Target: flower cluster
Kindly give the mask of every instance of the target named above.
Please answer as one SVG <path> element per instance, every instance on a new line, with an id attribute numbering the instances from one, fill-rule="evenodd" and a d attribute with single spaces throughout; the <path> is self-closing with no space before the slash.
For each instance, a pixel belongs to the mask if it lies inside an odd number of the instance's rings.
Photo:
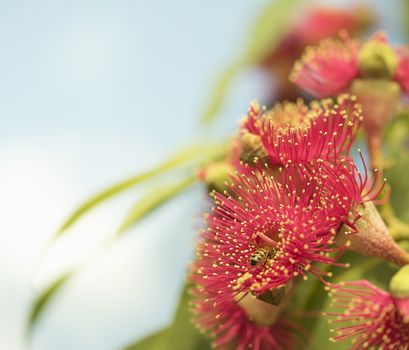
<path id="1" fill-rule="evenodd" d="M 289 82 L 288 77 L 292 69 L 294 63 L 302 53 L 305 47 L 309 45 L 314 45 L 326 38 L 336 36 L 340 30 L 346 30 L 353 35 L 360 33 L 366 30 L 373 21 L 374 17 L 368 8 L 360 6 L 347 9 L 326 6 L 322 7 L 316 6 L 304 9 L 302 17 L 297 17 L 297 21 L 291 25 L 287 33 L 280 42 L 264 55 L 259 63 L 260 66 L 264 68 L 267 74 L 273 73 L 274 75 L 277 90 L 275 94 L 278 100 L 287 99 L 293 100 L 298 96 L 293 84 Z"/>
<path id="2" fill-rule="evenodd" d="M 379 130 L 379 124 L 364 120 L 373 105 L 376 110 L 386 110 L 385 105 L 394 105 L 393 99 L 387 100 L 384 95 L 371 101 L 367 95 L 344 93 L 336 97 L 324 99 L 307 104 L 302 101 L 277 103 L 270 111 L 253 101 L 241 125 L 228 159 L 205 170 L 203 176 L 212 190 L 213 207 L 210 213 L 206 214 L 206 227 L 202 230 L 195 261 L 192 265 L 189 273 L 191 300 L 190 304 L 194 322 L 198 329 L 212 337 L 216 349 L 284 349 L 293 350 L 302 347 L 294 335 L 304 333 L 292 319 L 287 306 L 303 279 L 313 276 L 327 285 L 331 273 L 327 267 L 349 265 L 338 260 L 347 248 L 370 257 L 380 258 L 401 266 L 409 263 L 409 255 L 395 243 L 373 203 L 383 189 L 384 183 L 377 175 L 369 174 L 363 156 L 359 151 L 364 173 L 359 171 L 350 153 L 361 124 Z M 300 63 L 296 65 L 292 78 L 306 90 L 320 97 L 332 96 L 349 90 L 366 89 L 366 83 L 356 88 L 363 80 L 389 80 L 408 93 L 409 69 L 409 55 L 403 48 L 393 50 L 387 43 L 385 36 L 379 34 L 363 45 L 343 34 L 341 40 L 329 39 L 323 41 L 317 49 L 310 48 Z M 332 285 L 338 305 L 348 302 L 347 293 L 361 298 L 350 304 L 340 320 L 354 320 L 364 322 L 344 329 L 336 340 L 358 333 L 356 349 L 369 346 L 382 346 L 387 349 L 407 341 L 405 329 L 397 320 L 403 315 L 396 311 L 397 300 L 365 283 L 366 291 L 349 291 L 349 284 Z M 374 335 L 364 336 L 364 325 L 374 325 L 370 330 Z M 226 184 L 226 169 L 235 170 Z M 403 332 L 392 330 L 383 336 L 380 330 L 397 328 Z"/>
<path id="3" fill-rule="evenodd" d="M 335 245 L 340 227 L 348 227 L 350 232 L 357 232 L 356 224 L 359 219 L 357 208 L 364 202 L 373 199 L 378 193 L 368 188 L 367 176 L 361 176 L 349 154 L 353 142 L 362 119 L 361 109 L 353 97 L 342 95 L 335 101 L 326 100 L 313 102 L 309 107 L 302 102 L 280 104 L 268 111 L 253 103 L 246 118 L 241 123 L 240 137 L 242 142 L 241 153 L 249 153 L 243 158 L 256 157 L 242 166 L 232 179 L 225 195 L 213 191 L 214 207 L 206 220 L 207 226 L 197 247 L 197 258 L 191 269 L 190 279 L 193 284 L 191 306 L 197 327 L 213 336 L 215 346 L 219 348 L 260 349 L 292 349 L 289 344 L 279 347 L 286 341 L 294 342 L 288 331 L 297 326 L 283 318 L 292 287 L 300 279 L 313 275 L 324 281 L 330 274 L 316 264 L 342 265 L 336 262 L 348 244 Z"/>
<path id="4" fill-rule="evenodd" d="M 396 49 L 390 46 L 384 33 L 377 33 L 371 39 L 364 43 L 351 39 L 346 32 L 342 31 L 337 39 L 325 39 L 317 46 L 307 48 L 301 60 L 297 61 L 291 74 L 290 79 L 300 87 L 314 96 L 321 98 L 336 95 L 343 92 L 347 92 L 352 82 L 357 78 L 389 79 L 397 82 L 405 93 L 409 92 L 409 49 L 403 46 Z"/>

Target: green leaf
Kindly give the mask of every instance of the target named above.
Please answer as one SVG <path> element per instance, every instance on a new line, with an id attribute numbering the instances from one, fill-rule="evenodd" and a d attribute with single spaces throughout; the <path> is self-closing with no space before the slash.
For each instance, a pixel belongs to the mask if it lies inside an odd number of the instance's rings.
<path id="1" fill-rule="evenodd" d="M 398 217 L 408 223 L 409 223 L 409 188 L 406 176 L 409 172 L 409 115 L 402 114 L 400 118 L 394 121 L 388 128 L 385 141 L 387 146 L 388 154 L 387 162 L 390 165 L 384 170 L 384 174 L 391 189 L 391 203 L 394 210 Z"/>
<path id="2" fill-rule="evenodd" d="M 164 347 L 166 337 L 169 330 L 166 328 L 145 338 L 141 341 L 137 343 L 124 348 L 124 350 L 139 350 L 137 349 L 146 350 L 157 350 L 166 349 L 166 347 Z"/>
<path id="3" fill-rule="evenodd" d="M 56 280 L 36 298 L 32 307 L 31 310 L 28 322 L 28 328 L 29 334 L 36 323 L 43 312 L 53 297 L 68 280 L 71 277 L 72 273 L 67 273 L 60 277 Z"/>
<path id="4" fill-rule="evenodd" d="M 188 299 L 187 287 L 185 287 L 182 293 L 174 320 L 168 328 L 148 337 L 129 346 L 123 349 L 126 350 L 179 350 L 185 349 L 204 350 L 211 350 L 210 341 L 197 331 L 190 321 L 190 315 L 188 307 Z"/>
<path id="5" fill-rule="evenodd" d="M 267 54 L 269 54 L 280 42 L 280 41 L 289 29 L 291 23 L 291 19 L 296 12 L 297 8 L 302 2 L 299 0 L 274 0 L 262 10 L 251 31 L 247 47 L 241 59 L 241 61 L 251 64 L 257 63 L 261 59 Z"/>
<path id="6" fill-rule="evenodd" d="M 58 231 L 57 236 L 62 234 L 83 216 L 95 207 L 110 198 L 153 177 L 160 175 L 189 161 L 194 160 L 203 160 L 204 157 L 214 156 L 222 148 L 219 146 L 213 146 L 204 145 L 200 146 L 192 146 L 177 153 L 167 161 L 147 171 L 132 177 L 125 179 L 118 183 L 111 186 L 87 200 L 74 211 L 62 225 Z"/>
<path id="7" fill-rule="evenodd" d="M 154 189 L 140 199 L 133 207 L 124 219 L 117 232 L 119 236 L 136 224 L 142 219 L 160 206 L 164 204 L 178 195 L 198 181 L 196 176 L 192 176 L 181 181 Z"/>
<path id="8" fill-rule="evenodd" d="M 140 200 L 124 221 L 119 232 L 122 233 L 131 226 L 136 224 L 140 220 L 150 214 L 158 207 L 182 192 L 190 186 L 194 184 L 197 178 L 192 176 L 181 181 L 163 188 L 157 189 L 150 194 Z M 28 326 L 30 332 L 52 299 L 69 280 L 73 273 L 73 272 L 64 275 L 51 284 L 49 288 L 48 288 L 35 299 L 31 310 L 31 314 Z"/>
<path id="9" fill-rule="evenodd" d="M 234 79 L 243 68 L 243 64 L 234 64 L 221 73 L 213 90 L 211 98 L 209 103 L 201 117 L 202 122 L 206 123 L 210 123 L 221 109 L 226 98 L 227 93 L 230 86 L 231 86 Z"/>
<path id="10" fill-rule="evenodd" d="M 237 74 L 247 67 L 257 63 L 277 46 L 289 28 L 291 18 L 296 8 L 301 2 L 300 0 L 274 0 L 269 3 L 261 12 L 249 34 L 248 42 L 245 49 L 235 62 L 222 73 L 216 84 L 210 101 L 201 118 L 202 122 L 209 123 L 213 121 L 220 110 L 226 97 L 228 90 Z"/>

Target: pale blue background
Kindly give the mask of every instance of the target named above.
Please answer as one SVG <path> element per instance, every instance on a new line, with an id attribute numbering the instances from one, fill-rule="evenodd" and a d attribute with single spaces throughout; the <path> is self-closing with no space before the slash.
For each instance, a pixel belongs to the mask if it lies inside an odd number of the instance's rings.
<path id="1" fill-rule="evenodd" d="M 219 71 L 235 58 L 246 41 L 248 28 L 265 1 L 230 0 L 108 1 L 14 1 L 0 0 L 0 317 L 0 350 L 26 349 L 23 333 L 28 308 L 35 294 L 58 274 L 99 249 L 110 236 L 128 208 L 138 198 L 139 192 L 130 193 L 97 210 L 77 226 L 44 256 L 42 252 L 47 240 L 70 211 L 84 198 L 107 185 L 165 159 L 171 151 L 215 131 L 200 132 L 197 120 Z M 152 220 L 145 221 L 116 245 L 84 263 L 84 268 L 52 304 L 36 330 L 29 348 L 35 350 L 114 350 L 163 326 L 170 320 L 194 241 L 194 230 L 200 222 L 199 213 L 205 202 L 203 193 L 198 189 L 159 211 Z M 250 71 L 238 77 L 223 110 L 225 118 L 217 133 L 227 133 L 234 130 L 237 118 L 245 112 L 249 100 L 266 97 L 262 77 L 258 72 Z M 394 38 L 398 37 L 398 26 L 393 14 L 395 2 L 390 1 L 385 9 Z"/>

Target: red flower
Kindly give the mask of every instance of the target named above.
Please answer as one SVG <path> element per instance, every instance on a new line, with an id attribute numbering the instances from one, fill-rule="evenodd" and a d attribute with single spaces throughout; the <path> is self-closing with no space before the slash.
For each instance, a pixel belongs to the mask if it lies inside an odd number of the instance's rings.
<path id="1" fill-rule="evenodd" d="M 268 52 L 259 63 L 269 74 L 273 73 L 275 85 L 277 89 L 276 96 L 276 100 L 295 99 L 298 95 L 294 85 L 289 82 L 288 77 L 294 63 L 302 53 L 306 46 L 313 45 L 326 38 L 336 36 L 340 30 L 346 30 L 352 34 L 357 34 L 367 28 L 373 21 L 373 15 L 368 7 L 358 7 L 347 9 L 328 7 L 316 7 L 302 9 L 302 16 L 297 16 L 295 22 L 289 26 L 288 32 L 277 45 L 273 45 L 273 49 Z"/>
<path id="2" fill-rule="evenodd" d="M 226 197 L 218 193 L 214 193 L 215 207 L 207 217 L 207 228 L 202 234 L 203 239 L 198 245 L 197 256 L 190 278 L 194 285 L 192 306 L 195 322 L 200 329 L 211 334 L 216 348 L 224 348 L 233 342 L 232 348 L 245 349 L 295 349 L 291 332 L 294 325 L 279 318 L 287 290 L 291 287 L 294 277 L 302 276 L 306 279 L 309 272 L 321 279 L 329 274 L 319 269 L 314 263 L 336 264 L 345 247 L 334 247 L 335 240 L 339 227 L 345 224 L 355 229 L 355 210 L 359 203 L 371 198 L 362 193 L 368 182 L 361 178 L 350 158 L 340 158 L 336 163 L 318 162 L 306 166 L 302 164 L 289 165 L 279 170 L 258 166 L 234 177 L 229 188 L 230 196 Z M 273 302 L 278 308 L 266 303 L 258 301 L 255 297 L 265 300 L 266 294 L 274 297 Z M 242 298 L 253 298 L 252 311 L 248 312 Z M 254 314 L 255 309 L 261 315 L 256 323 Z M 261 306 L 253 304 L 257 301 Z"/>
<path id="3" fill-rule="evenodd" d="M 390 63 L 390 67 L 385 67 L 389 70 L 385 74 L 391 74 L 390 78 L 396 81 L 400 84 L 403 91 L 409 92 L 409 58 L 407 49 L 402 47 L 394 49 L 389 45 L 385 34 L 379 33 L 364 44 L 350 38 L 346 32 L 341 32 L 339 39 L 327 39 L 322 41 L 318 46 L 307 48 L 301 60 L 296 63 L 290 78 L 294 82 L 300 87 L 312 95 L 320 98 L 332 96 L 347 91 L 352 81 L 357 78 L 364 78 L 368 73 L 379 74 L 379 72 L 373 71 L 367 71 L 374 68 L 373 64 L 377 64 L 383 59 Z M 378 47 L 371 47 L 371 57 L 364 55 L 363 50 L 374 44 L 379 44 Z M 380 64 L 381 69 L 385 68 L 384 64 Z"/>
<path id="4" fill-rule="evenodd" d="M 290 79 L 303 89 L 312 95 L 321 98 L 336 95 L 346 91 L 352 80 L 359 76 L 358 63 L 357 57 L 359 49 L 359 44 L 348 37 L 344 31 L 339 39 L 324 39 L 317 47 L 308 47 L 305 52 L 301 60 L 297 61 L 291 74 Z"/>
<path id="5" fill-rule="evenodd" d="M 348 95 L 340 95 L 335 103 L 331 100 L 313 101 L 309 107 L 301 100 L 296 103 L 286 103 L 278 104 L 269 111 L 261 110 L 255 102 L 251 105 L 247 116 L 242 123 L 242 134 L 250 133 L 259 137 L 264 148 L 270 159 L 271 164 L 285 164 L 289 161 L 305 163 L 313 161 L 336 160 L 343 154 L 348 153 L 354 141 L 362 119 L 362 113 L 360 105 L 355 102 L 355 98 Z"/>
<path id="6" fill-rule="evenodd" d="M 340 249 L 333 246 L 337 231 L 343 223 L 354 228 L 354 217 L 350 223 L 350 217 L 358 203 L 362 201 L 362 191 L 365 184 L 357 181 L 356 170 L 348 160 L 341 160 L 336 165 L 320 164 L 308 168 L 302 165 L 288 166 L 282 171 L 276 170 L 274 175 L 267 169 L 251 170 L 250 174 L 242 174 L 235 177 L 230 188 L 231 196 L 226 197 L 218 193 L 214 194 L 216 206 L 207 218 L 208 228 L 202 233 L 203 241 L 198 248 L 199 259 L 210 259 L 212 263 L 202 267 L 200 274 L 211 280 L 217 291 L 231 293 L 249 292 L 259 295 L 284 286 L 296 276 L 305 276 L 308 272 L 320 277 L 327 274 L 311 263 L 318 262 L 335 265 L 337 257 L 330 254 Z M 253 261 L 256 255 L 262 255 L 261 261 Z"/>
<path id="7" fill-rule="evenodd" d="M 346 339 L 353 339 L 353 344 L 350 349 L 355 350 L 366 348 L 370 349 L 397 350 L 407 350 L 409 342 L 409 323 L 405 322 L 404 318 L 396 304 L 396 299 L 390 294 L 378 288 L 367 281 L 360 281 L 343 283 L 336 285 L 332 285 L 330 294 L 333 299 L 333 306 L 342 311 L 326 314 L 336 318 L 330 322 L 339 325 L 335 330 L 337 334 L 332 340 L 339 341 Z"/>

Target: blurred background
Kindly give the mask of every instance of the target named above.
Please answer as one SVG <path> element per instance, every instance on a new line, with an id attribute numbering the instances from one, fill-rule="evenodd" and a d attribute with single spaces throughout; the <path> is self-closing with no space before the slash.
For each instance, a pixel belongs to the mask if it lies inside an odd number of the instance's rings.
<path id="1" fill-rule="evenodd" d="M 95 210 L 50 247 L 48 241 L 70 212 L 88 196 L 114 182 L 148 168 L 167 158 L 171 152 L 194 141 L 211 139 L 234 132 L 239 118 L 246 112 L 249 100 L 267 100 L 266 78 L 258 69 L 249 69 L 236 76 L 220 112 L 223 117 L 215 126 L 203 128 L 199 119 L 221 70 L 230 64 L 242 50 L 252 24 L 268 1 L 224 0 L 194 1 L 190 0 L 154 1 L 44 1 L 22 1 L 0 0 L 0 197 L 0 349 L 13 350 L 115 350 L 166 325 L 171 319 L 184 277 L 187 263 L 192 255 L 195 233 L 205 201 L 204 189 L 197 188 L 160 209 L 151 217 L 143 221 L 114 245 L 106 246 L 124 213 L 141 194 L 135 189 Z M 30 306 L 36 295 L 56 277 L 79 262 L 83 267 L 53 300 L 35 328 L 29 343 L 26 337 L 26 325 Z M 407 41 L 399 17 L 400 1 L 379 1 L 362 2 L 373 8 L 378 21 L 375 27 L 386 29 L 392 41 Z M 347 8 L 353 1 L 315 1 Z"/>

